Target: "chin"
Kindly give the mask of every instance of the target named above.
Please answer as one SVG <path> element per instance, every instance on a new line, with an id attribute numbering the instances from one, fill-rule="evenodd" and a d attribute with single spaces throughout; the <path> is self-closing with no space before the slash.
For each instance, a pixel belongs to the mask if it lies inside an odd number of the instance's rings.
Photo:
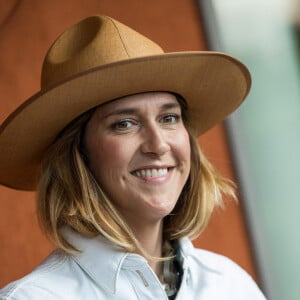
<path id="1" fill-rule="evenodd" d="M 175 206 L 176 202 L 169 205 L 159 206 L 152 206 L 149 208 L 148 209 L 149 214 L 151 210 L 151 216 L 152 214 L 154 218 L 158 219 L 162 219 L 168 215 L 172 212 Z"/>

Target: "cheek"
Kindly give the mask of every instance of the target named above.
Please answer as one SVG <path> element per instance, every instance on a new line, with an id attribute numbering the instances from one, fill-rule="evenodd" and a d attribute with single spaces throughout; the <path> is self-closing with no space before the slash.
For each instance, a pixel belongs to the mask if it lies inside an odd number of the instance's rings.
<path id="1" fill-rule="evenodd" d="M 99 138 L 98 141 L 94 141 L 92 149 L 90 149 L 89 153 L 89 157 L 90 167 L 92 171 L 97 177 L 99 179 L 120 169 L 120 164 L 126 161 L 126 153 L 124 145 L 119 141 L 112 138 Z"/>
<path id="2" fill-rule="evenodd" d="M 175 145 L 177 153 L 180 157 L 188 166 L 189 168 L 190 164 L 191 154 L 191 150 L 190 141 L 188 133 L 184 127 L 181 132 L 179 132 L 175 138 L 174 136 L 173 142 Z"/>
<path id="3" fill-rule="evenodd" d="M 105 143 L 101 142 L 101 144 L 99 143 L 94 152 L 93 159 L 94 157 L 94 164 L 105 165 L 110 165 L 114 160 L 116 156 L 117 158 L 121 150 L 118 144 L 114 143 Z"/>

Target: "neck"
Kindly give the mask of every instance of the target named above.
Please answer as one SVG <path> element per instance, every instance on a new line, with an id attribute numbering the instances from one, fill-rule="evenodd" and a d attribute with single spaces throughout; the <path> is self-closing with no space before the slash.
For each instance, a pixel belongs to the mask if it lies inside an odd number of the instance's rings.
<path id="1" fill-rule="evenodd" d="M 162 234 L 163 224 L 163 220 L 154 224 L 150 224 L 146 225 L 144 224 L 141 226 L 135 226 L 131 228 L 135 229 L 133 231 L 136 237 L 142 246 L 149 256 L 154 257 L 162 257 L 162 247 L 163 239 Z M 157 275 L 160 276 L 162 271 L 162 266 L 161 262 L 158 262 L 150 259 L 148 262 L 150 266 Z"/>

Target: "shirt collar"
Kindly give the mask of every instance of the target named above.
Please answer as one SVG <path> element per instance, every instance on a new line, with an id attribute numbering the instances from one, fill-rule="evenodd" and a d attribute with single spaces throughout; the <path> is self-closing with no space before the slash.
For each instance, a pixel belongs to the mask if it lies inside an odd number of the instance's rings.
<path id="1" fill-rule="evenodd" d="M 120 271 L 122 267 L 129 267 L 132 265 L 145 264 L 146 260 L 142 257 L 136 254 L 125 253 L 121 248 L 114 244 L 103 236 L 99 235 L 97 237 L 91 238 L 78 233 L 68 227 L 65 227 L 61 230 L 63 235 L 70 244 L 80 251 L 76 253 L 72 256 L 81 268 L 100 286 L 106 289 L 111 293 L 116 294 L 117 284 Z"/>
<path id="2" fill-rule="evenodd" d="M 188 237 L 184 237 L 180 239 L 179 240 L 179 247 L 181 252 L 184 257 L 187 257 L 193 254 L 194 251 L 194 247 L 191 241 Z"/>
<path id="3" fill-rule="evenodd" d="M 102 287 L 111 293 L 115 294 L 117 289 L 117 284 L 119 275 L 121 268 L 129 268 L 132 266 L 144 265 L 148 262 L 142 256 L 135 254 L 125 252 L 119 247 L 101 235 L 91 238 L 83 235 L 75 231 L 68 227 L 63 227 L 61 231 L 63 235 L 70 244 L 80 251 L 76 253 L 72 256 L 77 263 L 96 283 L 98 285 Z M 192 254 L 194 247 L 191 241 L 186 237 L 179 240 L 179 247 L 183 257 L 184 263 L 183 267 L 189 269 L 187 264 L 185 258 Z"/>

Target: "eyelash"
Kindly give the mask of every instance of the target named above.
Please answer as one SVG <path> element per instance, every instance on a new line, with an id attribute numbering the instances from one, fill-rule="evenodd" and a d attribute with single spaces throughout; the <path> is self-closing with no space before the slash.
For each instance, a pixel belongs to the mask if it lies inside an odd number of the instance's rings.
<path id="1" fill-rule="evenodd" d="M 113 131 L 125 131 L 131 128 L 132 126 L 137 125 L 138 125 L 138 122 L 131 119 L 123 119 L 112 124 L 110 127 Z M 164 115 L 159 118 L 159 122 L 166 125 L 171 125 L 179 123 L 181 119 L 181 115 L 172 113 L 169 113 Z M 122 125 L 126 124 L 128 125 L 130 122 L 130 126 L 123 127 L 125 126 Z"/>
<path id="2" fill-rule="evenodd" d="M 181 117 L 180 115 L 172 113 L 168 114 L 167 114 L 161 117 L 163 118 L 159 119 L 162 120 L 163 122 L 163 123 L 174 124 L 178 123 L 180 121 Z M 170 122 L 167 122 L 169 121 L 165 122 L 164 121 L 166 120 L 170 120 L 171 117 L 174 120 Z"/>
<path id="3" fill-rule="evenodd" d="M 132 125 L 137 124 L 137 123 L 130 119 L 124 119 L 120 121 L 118 121 L 114 123 L 110 126 L 112 130 L 117 130 L 121 131 L 129 129 Z M 126 123 L 131 123 L 131 126 L 129 127 L 123 127 L 121 126 L 125 124 Z"/>

